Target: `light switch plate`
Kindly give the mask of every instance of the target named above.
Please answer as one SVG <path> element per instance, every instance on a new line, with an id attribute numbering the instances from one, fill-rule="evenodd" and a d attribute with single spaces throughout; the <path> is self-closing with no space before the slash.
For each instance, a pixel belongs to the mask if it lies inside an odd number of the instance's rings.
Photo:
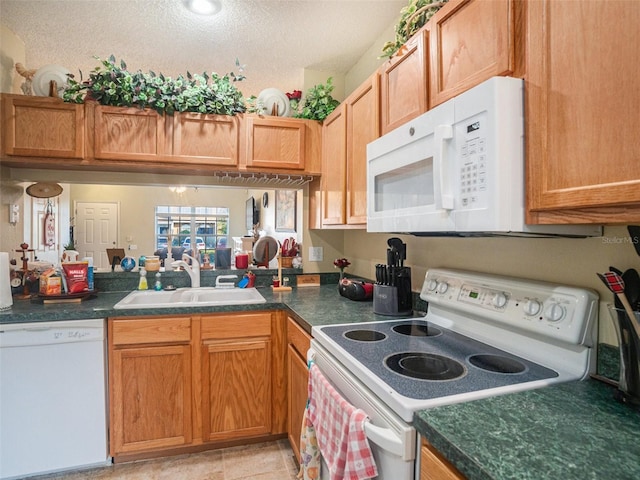
<path id="1" fill-rule="evenodd" d="M 309 247 L 309 261 L 311 261 L 318 262 L 323 260 L 323 247 Z"/>

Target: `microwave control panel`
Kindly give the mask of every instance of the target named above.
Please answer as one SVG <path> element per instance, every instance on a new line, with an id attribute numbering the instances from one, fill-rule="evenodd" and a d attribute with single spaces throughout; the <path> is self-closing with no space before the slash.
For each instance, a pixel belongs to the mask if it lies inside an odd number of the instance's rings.
<path id="1" fill-rule="evenodd" d="M 487 144 L 485 131 L 486 118 L 481 116 L 463 123 L 456 131 L 462 133 L 460 146 L 458 150 L 460 167 L 459 176 L 460 201 L 459 208 L 479 208 L 485 205 L 485 198 L 488 185 Z"/>

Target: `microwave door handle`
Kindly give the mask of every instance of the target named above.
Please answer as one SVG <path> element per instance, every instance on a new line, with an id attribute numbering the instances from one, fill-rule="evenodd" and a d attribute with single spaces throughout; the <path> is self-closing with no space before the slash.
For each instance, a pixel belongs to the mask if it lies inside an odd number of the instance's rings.
<path id="1" fill-rule="evenodd" d="M 454 196 L 451 188 L 450 173 L 451 167 L 448 163 L 447 150 L 445 143 L 453 138 L 453 129 L 451 125 L 438 125 L 435 130 L 435 150 L 433 167 L 434 199 L 435 208 L 439 210 L 453 210 L 454 206 Z"/>
<path id="2" fill-rule="evenodd" d="M 367 438 L 383 449 L 399 457 L 403 457 L 404 453 L 404 446 L 401 440 L 398 436 L 396 432 L 388 428 L 379 427 L 369 422 L 365 422 L 364 428 Z"/>

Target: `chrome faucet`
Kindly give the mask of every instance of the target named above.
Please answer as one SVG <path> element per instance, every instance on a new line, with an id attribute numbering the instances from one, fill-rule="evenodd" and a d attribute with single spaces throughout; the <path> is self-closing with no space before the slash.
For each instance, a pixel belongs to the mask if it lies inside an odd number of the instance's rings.
<path id="1" fill-rule="evenodd" d="M 182 259 L 175 261 L 170 265 L 174 268 L 179 267 L 183 267 L 188 274 L 191 280 L 191 288 L 200 288 L 200 264 L 197 259 L 186 254 L 183 254 Z M 188 260 L 191 260 L 191 265 L 189 265 Z"/>

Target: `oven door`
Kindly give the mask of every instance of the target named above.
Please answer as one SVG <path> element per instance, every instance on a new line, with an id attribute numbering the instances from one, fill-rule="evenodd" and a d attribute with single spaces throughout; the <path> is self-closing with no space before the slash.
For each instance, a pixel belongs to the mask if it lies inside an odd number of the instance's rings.
<path id="1" fill-rule="evenodd" d="M 457 175 L 450 160 L 453 134 L 452 126 L 454 119 L 453 102 L 446 102 L 367 145 L 367 230 L 371 232 L 455 232 L 454 195 L 453 186 Z"/>
<path id="2" fill-rule="evenodd" d="M 307 357 L 313 360 L 327 379 L 349 403 L 365 412 L 370 417 L 365 429 L 378 471 L 378 479 L 413 480 L 415 476 L 416 441 L 417 437 L 416 429 L 404 422 L 385 405 L 354 376 L 313 339 Z M 328 479 L 328 468 L 323 463 L 322 480 Z"/>

